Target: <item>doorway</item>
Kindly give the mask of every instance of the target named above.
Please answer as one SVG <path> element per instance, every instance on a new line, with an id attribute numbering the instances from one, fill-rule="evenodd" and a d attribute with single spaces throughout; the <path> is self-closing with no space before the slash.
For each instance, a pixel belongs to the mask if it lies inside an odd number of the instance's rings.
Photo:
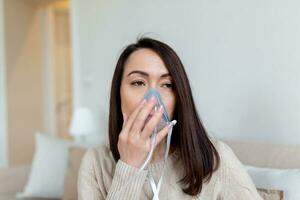
<path id="1" fill-rule="evenodd" d="M 44 81 L 45 89 L 44 95 L 45 99 L 44 104 L 44 125 L 46 132 L 61 138 L 71 138 L 68 132 L 72 111 L 72 88 L 71 55 L 70 22 L 69 1 L 61 1 L 63 2 L 58 2 L 48 5 L 45 11 L 45 30 L 44 35 L 45 47 L 44 58 L 45 56 L 44 74 L 45 78 Z"/>

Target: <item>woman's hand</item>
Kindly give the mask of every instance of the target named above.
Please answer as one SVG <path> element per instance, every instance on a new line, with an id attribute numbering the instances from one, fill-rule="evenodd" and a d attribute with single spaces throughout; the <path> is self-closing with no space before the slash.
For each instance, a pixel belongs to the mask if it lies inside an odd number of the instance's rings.
<path id="1" fill-rule="evenodd" d="M 118 148 L 120 155 L 120 159 L 124 162 L 136 168 L 140 168 L 145 161 L 150 150 L 151 146 L 151 141 L 150 137 L 152 133 L 162 116 L 163 110 L 162 106 L 156 110 L 154 114 L 149 121 L 145 124 L 147 118 L 153 109 L 156 102 L 155 97 L 152 97 L 149 101 L 143 100 L 132 113 L 128 117 L 123 114 L 124 121 L 122 130 L 119 136 L 118 144 Z M 157 133 L 156 140 L 156 144 L 159 144 L 162 139 L 167 135 L 170 126 L 167 126 Z"/>

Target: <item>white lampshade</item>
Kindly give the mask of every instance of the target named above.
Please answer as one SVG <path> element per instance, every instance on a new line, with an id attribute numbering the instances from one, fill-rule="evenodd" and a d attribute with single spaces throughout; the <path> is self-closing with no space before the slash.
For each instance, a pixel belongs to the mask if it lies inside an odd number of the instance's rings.
<path id="1" fill-rule="evenodd" d="M 95 120 L 93 114 L 90 109 L 83 107 L 81 107 L 76 109 L 72 117 L 72 119 L 69 131 L 71 135 L 76 136 L 81 136 L 90 134 L 96 131 L 96 127 Z"/>

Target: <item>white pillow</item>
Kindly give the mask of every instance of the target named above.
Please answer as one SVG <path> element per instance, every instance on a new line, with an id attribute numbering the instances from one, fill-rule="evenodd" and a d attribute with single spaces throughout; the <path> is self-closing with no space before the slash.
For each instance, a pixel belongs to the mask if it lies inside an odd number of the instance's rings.
<path id="1" fill-rule="evenodd" d="M 17 198 L 31 197 L 54 198 L 62 198 L 64 190 L 64 185 L 65 177 L 67 172 L 68 160 L 68 149 L 70 145 L 71 147 L 71 142 L 58 139 L 52 137 L 45 134 L 37 133 L 35 138 L 36 146 L 34 158 L 32 163 L 30 175 L 25 188 L 24 192 L 17 194 Z"/>
<path id="2" fill-rule="evenodd" d="M 283 190 L 284 192 L 284 199 L 287 200 L 296 200 L 300 199 L 300 169 L 282 169 L 262 168 L 251 166 L 247 166 L 246 164 L 246 169 L 253 181 L 257 188 L 274 189 L 279 190 Z"/>

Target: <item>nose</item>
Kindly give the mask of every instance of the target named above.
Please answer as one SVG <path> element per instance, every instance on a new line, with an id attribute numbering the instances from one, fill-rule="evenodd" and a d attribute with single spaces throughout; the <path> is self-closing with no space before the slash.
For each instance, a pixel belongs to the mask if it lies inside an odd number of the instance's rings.
<path id="1" fill-rule="evenodd" d="M 160 93 L 154 88 L 150 88 L 144 96 L 144 98 L 148 99 L 148 100 L 152 98 L 153 97 L 155 97 L 156 105 L 155 105 L 153 110 L 151 111 L 150 115 L 153 115 L 158 108 L 158 104 L 160 104 L 159 102 L 163 101 L 162 100 L 160 96 Z"/>

